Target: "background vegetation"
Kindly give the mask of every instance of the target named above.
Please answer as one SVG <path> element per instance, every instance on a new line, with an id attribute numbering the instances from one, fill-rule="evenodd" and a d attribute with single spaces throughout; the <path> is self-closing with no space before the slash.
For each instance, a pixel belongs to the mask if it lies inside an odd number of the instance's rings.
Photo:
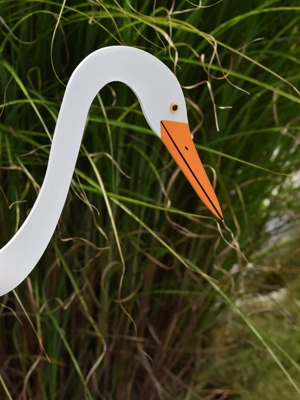
<path id="1" fill-rule="evenodd" d="M 216 189 L 230 232 L 220 227 L 201 203 L 160 142 L 148 128 L 134 94 L 124 85 L 114 83 L 102 90 L 93 103 L 69 196 L 55 235 L 38 265 L 27 279 L 16 290 L 1 298 L 0 313 L 0 399 L 7 399 L 220 399 L 297 399 L 300 393 L 299 227 L 299 118 L 300 10 L 295 1 L 204 1 L 196 4 L 189 1 L 123 1 L 2 0 L 0 6 L 0 98 L 1 108 L 0 131 L 0 247 L 4 246 L 20 227 L 33 205 L 44 177 L 53 132 L 66 84 L 73 70 L 86 55 L 101 47 L 119 44 L 142 48 L 160 58 L 176 73 L 186 95 L 190 124 L 195 135 L 195 142 L 212 180 L 217 177 Z"/>

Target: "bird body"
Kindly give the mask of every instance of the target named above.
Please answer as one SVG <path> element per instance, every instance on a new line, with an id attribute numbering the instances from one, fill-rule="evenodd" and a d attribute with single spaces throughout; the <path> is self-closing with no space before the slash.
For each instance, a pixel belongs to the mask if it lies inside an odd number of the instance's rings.
<path id="1" fill-rule="evenodd" d="M 147 122 L 156 135 L 161 138 L 200 197 L 217 218 L 222 219 L 222 212 L 217 199 L 207 177 L 192 140 L 188 125 L 186 106 L 183 93 L 177 78 L 161 61 L 144 51 L 134 48 L 122 46 L 112 46 L 95 51 L 84 59 L 74 71 L 67 85 L 58 118 L 54 134 L 45 178 L 36 201 L 29 215 L 21 227 L 11 240 L 0 250 L 0 295 L 5 294 L 20 284 L 28 275 L 38 262 L 45 250 L 54 232 L 63 208 L 69 189 L 81 143 L 87 116 L 91 103 L 101 88 L 112 81 L 121 81 L 130 87 L 138 98 Z"/>

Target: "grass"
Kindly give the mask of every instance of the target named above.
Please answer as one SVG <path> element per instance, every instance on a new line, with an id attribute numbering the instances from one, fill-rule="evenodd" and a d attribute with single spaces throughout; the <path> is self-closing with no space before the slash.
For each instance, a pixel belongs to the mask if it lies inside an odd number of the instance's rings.
<path id="1" fill-rule="evenodd" d="M 299 199 L 297 177 L 300 161 L 298 154 L 299 137 L 299 8 L 291 1 L 238 2 L 236 7 L 226 0 L 215 5 L 205 0 L 199 8 L 185 1 L 153 6 L 153 2 L 81 1 L 2 1 L 0 7 L 0 104 L 0 189 L 0 246 L 4 246 L 20 227 L 34 203 L 45 173 L 53 131 L 66 84 L 73 70 L 86 55 L 100 47 L 121 44 L 143 48 L 162 60 L 176 73 L 186 95 L 190 125 L 194 133 L 195 143 L 211 177 L 217 176 L 217 194 L 233 237 L 223 226 L 218 227 L 146 123 L 134 94 L 122 84 L 113 83 L 100 92 L 90 110 L 83 142 L 68 198 L 55 234 L 37 267 L 15 291 L 1 298 L 0 331 L 0 398 L 27 399 L 208 399 L 296 399 L 300 394 L 298 338 L 299 314 L 299 249 Z M 287 295 L 272 307 L 251 305 L 258 295 L 269 295 L 283 288 Z"/>

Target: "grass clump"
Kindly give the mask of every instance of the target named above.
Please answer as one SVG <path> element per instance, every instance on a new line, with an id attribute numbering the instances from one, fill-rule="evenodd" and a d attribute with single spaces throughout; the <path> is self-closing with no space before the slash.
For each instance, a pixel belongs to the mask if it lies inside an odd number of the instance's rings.
<path id="1" fill-rule="evenodd" d="M 0 81 L 1 108 L 0 131 L 0 245 L 4 246 L 20 227 L 34 203 L 45 173 L 53 131 L 66 84 L 73 70 L 86 55 L 101 47 L 119 44 L 143 48 L 165 62 L 176 74 L 184 89 L 194 140 L 212 180 L 217 175 L 217 194 L 233 237 L 221 226 L 223 241 L 217 226 L 147 126 L 134 94 L 122 84 L 113 83 L 102 90 L 91 107 L 83 143 L 65 208 L 52 241 L 38 265 L 25 282 L 1 300 L 0 337 L 0 398 L 71 399 L 294 399 L 300 394 L 298 342 L 298 280 L 299 196 L 298 192 L 299 98 L 299 8 L 291 1 L 240 2 L 236 7 L 225 1 L 215 4 L 204 0 L 199 7 L 184 1 L 162 5 L 149 2 L 84 1 L 80 2 L 22 1 L 3 0 L 1 4 Z M 282 289 L 289 293 L 284 301 L 267 310 L 253 302 L 259 295 L 268 297 Z"/>

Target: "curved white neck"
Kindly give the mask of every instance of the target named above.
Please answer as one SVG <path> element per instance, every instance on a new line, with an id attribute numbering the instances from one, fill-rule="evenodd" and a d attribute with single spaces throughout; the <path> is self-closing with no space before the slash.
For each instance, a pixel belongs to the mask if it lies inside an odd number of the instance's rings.
<path id="1" fill-rule="evenodd" d="M 66 90 L 60 111 L 55 131 L 46 174 L 42 187 L 34 206 L 26 220 L 14 237 L 0 250 L 0 296 L 11 290 L 24 280 L 37 263 L 45 250 L 53 234 L 63 208 L 68 192 L 79 151 L 89 108 L 95 96 L 103 86 L 112 81 L 121 81 L 128 85 L 136 94 L 139 99 L 146 118 L 152 129 L 159 135 L 159 120 L 155 121 L 155 111 L 150 103 L 164 101 L 162 108 L 166 106 L 165 102 L 174 99 L 174 89 L 177 94 L 179 84 L 170 70 L 156 58 L 145 52 L 133 48 L 117 46 L 101 49 L 91 54 L 78 66 L 71 77 Z M 161 84 L 171 97 L 160 100 Z"/>

